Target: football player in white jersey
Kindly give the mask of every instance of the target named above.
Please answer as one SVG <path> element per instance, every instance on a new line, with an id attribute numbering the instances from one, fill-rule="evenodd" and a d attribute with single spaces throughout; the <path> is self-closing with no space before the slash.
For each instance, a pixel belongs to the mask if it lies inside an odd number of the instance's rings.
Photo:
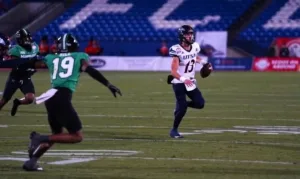
<path id="1" fill-rule="evenodd" d="M 195 69 L 196 63 L 200 63 L 204 64 L 208 62 L 203 60 L 197 55 L 200 51 L 200 47 L 198 43 L 194 41 L 194 31 L 192 27 L 188 25 L 182 25 L 178 30 L 178 34 L 180 43 L 172 46 L 169 50 L 169 54 L 173 57 L 171 68 L 171 75 L 175 78 L 171 81 L 176 98 L 176 108 L 174 112 L 174 120 L 173 127 L 170 132 L 170 137 L 175 138 L 182 138 L 178 131 L 178 128 L 182 120 L 186 113 L 188 107 L 199 109 L 204 109 L 205 101 L 200 91 L 196 85 L 195 73 Z M 186 101 L 186 94 L 191 100 L 192 101 Z"/>

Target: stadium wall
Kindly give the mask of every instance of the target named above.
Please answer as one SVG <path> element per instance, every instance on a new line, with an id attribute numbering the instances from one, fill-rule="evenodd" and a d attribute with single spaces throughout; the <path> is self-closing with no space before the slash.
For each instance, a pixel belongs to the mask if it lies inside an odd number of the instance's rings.
<path id="1" fill-rule="evenodd" d="M 212 65 L 215 71 L 255 71 L 259 72 L 270 71 L 300 71 L 300 58 L 285 58 L 253 57 L 254 58 L 248 57 L 244 58 L 208 58 L 208 60 Z M 156 56 L 148 57 L 140 57 L 104 56 L 92 56 L 90 62 L 91 65 L 99 70 L 104 71 L 166 71 L 166 72 L 170 71 L 171 62 L 172 58 L 168 57 L 160 57 Z M 202 66 L 198 63 L 195 70 L 200 70 Z M 201 57 L 204 58 L 208 57 Z"/>
<path id="2" fill-rule="evenodd" d="M 202 57 L 213 65 L 214 71 L 243 71 L 266 72 L 296 72 L 300 71 L 300 58 L 292 57 L 285 58 L 277 57 L 254 57 L 232 58 L 228 57 L 224 58 L 214 58 Z M 127 57 L 119 56 L 90 56 L 90 64 L 95 68 L 102 71 L 138 71 L 169 72 L 171 69 L 171 63 L 172 59 L 171 57 L 149 56 L 131 56 Z M 17 62 L 20 63 L 20 60 L 9 60 L 0 62 L 0 67 L 1 71 L 6 70 L 14 66 Z M 202 66 L 199 64 L 196 65 L 196 71 L 200 70 Z"/>

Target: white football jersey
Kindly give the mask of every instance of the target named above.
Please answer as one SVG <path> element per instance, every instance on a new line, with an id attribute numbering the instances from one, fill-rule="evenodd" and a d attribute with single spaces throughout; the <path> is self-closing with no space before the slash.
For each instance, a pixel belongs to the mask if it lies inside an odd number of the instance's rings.
<path id="1" fill-rule="evenodd" d="M 200 47 L 198 43 L 196 42 L 195 41 L 192 45 L 191 50 L 189 51 L 185 50 L 180 44 L 173 45 L 169 50 L 169 55 L 173 57 L 173 56 L 177 56 L 179 59 L 179 66 L 177 71 L 180 76 L 183 76 L 189 79 L 195 80 L 195 76 L 196 58 L 197 56 L 200 51 Z M 183 83 L 179 80 L 174 78 L 172 82 L 173 83 Z"/>

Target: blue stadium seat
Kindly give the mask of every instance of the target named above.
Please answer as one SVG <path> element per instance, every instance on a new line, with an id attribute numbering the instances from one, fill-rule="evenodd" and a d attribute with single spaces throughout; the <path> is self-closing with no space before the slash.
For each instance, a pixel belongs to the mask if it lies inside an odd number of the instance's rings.
<path id="1" fill-rule="evenodd" d="M 239 39 L 243 39 L 250 40 L 254 41 L 264 47 L 268 47 L 271 43 L 276 37 L 299 37 L 299 31 L 300 27 L 299 23 L 300 15 L 300 8 L 295 12 L 286 21 L 285 18 L 286 14 L 294 9 L 296 4 L 299 8 L 300 2 L 297 0 L 275 0 L 277 1 L 272 1 L 272 3 L 247 27 L 239 34 Z M 269 27 L 264 27 L 268 22 L 273 22 Z M 277 15 L 278 21 L 271 20 Z M 284 12 L 280 15 L 280 11 Z M 296 19 L 299 21 L 292 21 Z"/>
<path id="2" fill-rule="evenodd" d="M 125 13 L 105 12 L 101 13 L 95 12 L 88 16 L 82 21 L 78 20 L 83 16 L 77 16 L 73 23 L 77 21 L 81 22 L 78 25 L 70 24 L 76 28 L 71 29 L 60 29 L 60 25 L 67 21 L 72 17 L 85 8 L 94 8 L 87 5 L 91 3 L 91 0 L 80 0 L 66 11 L 61 16 L 39 31 L 36 35 L 48 34 L 50 37 L 54 34 L 61 34 L 66 32 L 70 32 L 88 39 L 91 36 L 97 36 L 101 39 L 110 39 L 106 37 L 115 37 L 121 40 L 140 40 L 142 39 L 151 41 L 154 40 L 160 40 L 163 38 L 173 41 L 177 41 L 177 28 L 163 29 L 155 29 L 148 18 L 161 8 L 167 1 L 153 0 L 149 3 L 139 0 L 110 0 L 109 3 L 126 4 L 130 3 L 134 5 Z M 211 22 L 205 25 L 199 25 L 194 28 L 201 31 L 206 30 L 226 30 L 231 23 L 246 10 L 253 1 L 254 0 L 212 0 L 201 3 L 197 0 L 186 0 L 165 18 L 169 21 L 168 27 L 178 23 L 170 20 L 200 20 L 209 15 L 212 16 L 221 16 L 220 20 L 216 22 Z M 103 5 L 98 3 L 97 6 L 101 7 Z M 111 10 L 111 7 L 106 8 Z"/>

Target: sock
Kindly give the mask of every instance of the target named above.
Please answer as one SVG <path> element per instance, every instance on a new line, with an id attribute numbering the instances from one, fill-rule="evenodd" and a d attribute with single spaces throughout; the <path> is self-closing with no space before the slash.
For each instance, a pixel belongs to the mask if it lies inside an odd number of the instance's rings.
<path id="1" fill-rule="evenodd" d="M 186 112 L 186 110 L 181 110 L 183 111 L 177 111 L 175 112 L 175 116 L 173 125 L 173 129 L 177 130 Z"/>
<path id="2" fill-rule="evenodd" d="M 49 136 L 49 141 L 53 142 L 54 143 L 77 143 L 81 141 L 82 139 L 82 138 L 75 134 L 63 133 L 59 133 L 61 134 L 56 134 Z"/>
<path id="3" fill-rule="evenodd" d="M 53 143 L 45 143 L 41 145 L 41 147 L 32 158 L 36 158 L 37 160 L 48 150 L 52 147 Z"/>

